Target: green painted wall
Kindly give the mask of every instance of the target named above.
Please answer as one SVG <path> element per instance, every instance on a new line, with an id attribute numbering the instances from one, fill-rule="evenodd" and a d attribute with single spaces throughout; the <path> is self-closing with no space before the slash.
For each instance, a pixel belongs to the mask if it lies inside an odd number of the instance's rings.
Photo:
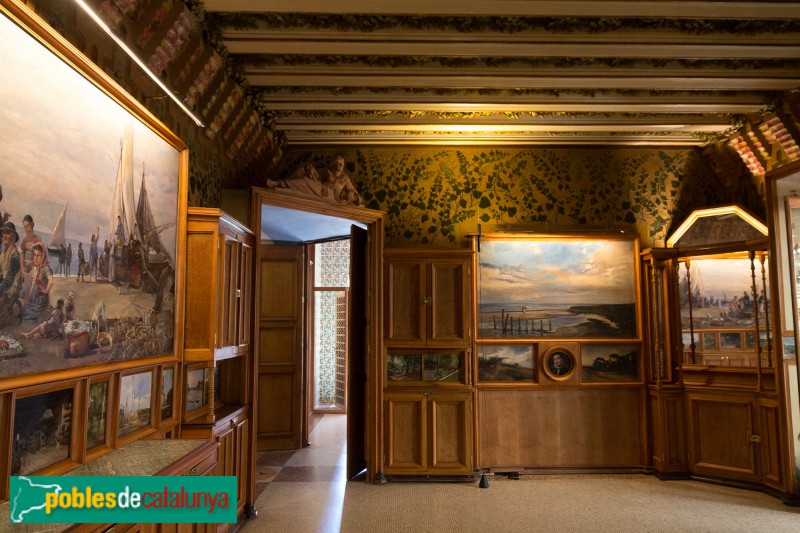
<path id="1" fill-rule="evenodd" d="M 531 231 L 613 230 L 639 231 L 643 247 L 663 246 L 674 220 L 676 227 L 695 208 L 736 202 L 763 217 L 763 204 L 751 182 L 724 188 L 695 150 L 689 149 L 587 148 L 379 147 L 338 150 L 289 150 L 285 157 L 282 176 L 309 160 L 320 168 L 332 154 L 344 156 L 351 179 L 363 197 L 366 207 L 386 212 L 386 246 L 434 245 L 443 246 L 463 245 L 465 235 L 476 233 L 479 222 L 484 233 L 508 229 Z"/>

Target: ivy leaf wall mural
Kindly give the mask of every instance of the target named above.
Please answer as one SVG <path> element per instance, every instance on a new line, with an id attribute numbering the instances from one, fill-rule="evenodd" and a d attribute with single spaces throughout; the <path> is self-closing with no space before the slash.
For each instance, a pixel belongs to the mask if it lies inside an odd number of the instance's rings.
<path id="1" fill-rule="evenodd" d="M 386 212 L 386 246 L 432 245 L 437 246 L 463 246 L 466 235 L 475 233 L 480 222 L 484 231 L 519 229 L 529 231 L 598 230 L 639 231 L 643 247 L 663 246 L 674 220 L 678 224 L 695 208 L 719 205 L 730 201 L 726 191 L 693 149 L 622 149 L 613 151 L 589 148 L 494 149 L 461 147 L 450 149 L 417 147 L 328 150 L 320 151 L 296 150 L 287 152 L 283 176 L 308 161 L 321 166 L 332 154 L 344 155 L 351 179 L 364 198 L 364 206 Z M 763 202 L 752 183 L 746 182 L 738 186 L 736 198 L 757 215 L 763 216 Z"/>

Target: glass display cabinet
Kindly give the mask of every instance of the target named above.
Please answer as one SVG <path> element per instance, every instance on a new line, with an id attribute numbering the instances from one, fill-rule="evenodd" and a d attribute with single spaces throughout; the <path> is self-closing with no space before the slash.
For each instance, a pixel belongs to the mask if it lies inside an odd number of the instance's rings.
<path id="1" fill-rule="evenodd" d="M 661 475 L 699 476 L 757 485 L 782 491 L 785 487 L 785 473 L 782 469 L 782 415 L 774 318 L 771 257 L 767 226 L 739 206 L 732 205 L 694 211 L 668 239 L 666 247 L 646 250 L 642 253 L 646 306 L 645 354 L 647 359 L 649 408 L 652 419 L 650 438 L 652 468 Z"/>

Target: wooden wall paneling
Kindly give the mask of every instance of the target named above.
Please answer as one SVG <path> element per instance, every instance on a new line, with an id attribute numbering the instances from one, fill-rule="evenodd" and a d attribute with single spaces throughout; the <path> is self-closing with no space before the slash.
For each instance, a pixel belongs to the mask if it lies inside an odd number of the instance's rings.
<path id="1" fill-rule="evenodd" d="M 772 399 L 761 397 L 758 401 L 758 423 L 760 442 L 756 444 L 760 451 L 760 458 L 762 479 L 764 483 L 779 490 L 785 490 L 781 468 L 782 468 L 781 437 L 780 411 L 777 399 Z"/>
<path id="2" fill-rule="evenodd" d="M 687 472 L 686 440 L 683 392 L 679 387 L 666 390 L 662 389 L 654 389 L 650 391 L 650 400 L 652 451 L 652 466 L 658 472 L 664 474 L 674 474 Z"/>
<path id="3" fill-rule="evenodd" d="M 505 391 L 495 390 L 479 391 L 480 421 L 481 467 L 488 468 L 513 466 L 539 468 L 637 468 L 641 466 L 640 397 L 639 387 L 623 388 L 575 388 Z"/>

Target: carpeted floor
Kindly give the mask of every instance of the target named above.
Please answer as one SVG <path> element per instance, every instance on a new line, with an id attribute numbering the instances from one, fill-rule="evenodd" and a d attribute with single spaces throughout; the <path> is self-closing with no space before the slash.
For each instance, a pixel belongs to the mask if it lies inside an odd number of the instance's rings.
<path id="1" fill-rule="evenodd" d="M 800 532 L 800 508 L 787 507 L 777 499 L 761 493 L 691 481 L 662 481 L 647 475 L 570 475 L 566 476 L 522 476 L 520 480 L 491 477 L 488 489 L 480 489 L 477 484 L 416 483 L 390 483 L 380 486 L 349 482 L 346 487 L 341 531 L 349 533 L 380 531 L 445 533 L 450 532 L 607 531 L 675 532 Z"/>
<path id="2" fill-rule="evenodd" d="M 258 517 L 245 523 L 243 533 L 279 532 L 284 533 L 328 532 L 358 533 L 389 532 L 438 533 L 545 532 L 766 532 L 771 533 L 800 532 L 800 508 L 786 507 L 780 500 L 762 493 L 692 481 L 663 481 L 648 475 L 523 475 L 518 481 L 502 477 L 489 477 L 489 489 L 480 489 L 478 483 L 444 483 L 434 482 L 370 484 L 362 482 L 346 482 L 344 475 L 346 418 L 342 415 L 325 415 L 312 434 L 313 445 L 306 449 L 261 453 L 257 458 Z"/>

